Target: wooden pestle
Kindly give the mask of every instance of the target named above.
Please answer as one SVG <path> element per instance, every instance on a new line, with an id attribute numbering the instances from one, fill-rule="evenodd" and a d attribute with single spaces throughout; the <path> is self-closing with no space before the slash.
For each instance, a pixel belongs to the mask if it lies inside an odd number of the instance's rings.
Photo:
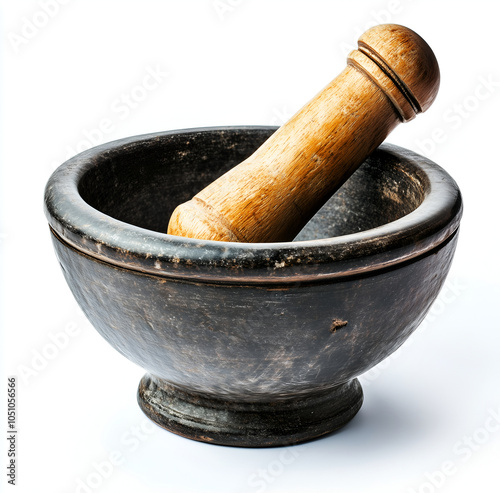
<path id="1" fill-rule="evenodd" d="M 316 212 L 399 123 L 409 121 L 432 104 L 439 87 L 439 68 L 432 50 L 422 38 L 410 29 L 399 25 L 385 24 L 368 29 L 358 40 L 358 48 L 348 55 L 347 68 L 299 111 L 248 158 L 202 190 L 191 200 L 177 207 L 169 221 L 168 234 L 200 239 L 241 242 L 264 242 L 291 241 Z"/>

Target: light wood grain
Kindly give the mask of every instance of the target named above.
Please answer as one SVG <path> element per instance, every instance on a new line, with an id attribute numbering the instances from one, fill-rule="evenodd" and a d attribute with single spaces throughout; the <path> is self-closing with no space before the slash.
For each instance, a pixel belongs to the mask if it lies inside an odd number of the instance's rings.
<path id="1" fill-rule="evenodd" d="M 435 98 L 439 85 L 439 67 L 432 51 L 422 38 L 407 28 L 395 25 L 381 25 L 367 31 L 358 41 L 358 48 L 348 56 L 348 65 L 339 75 L 277 131 L 251 156 L 197 194 L 192 200 L 177 207 L 170 220 L 168 234 L 219 241 L 260 242 L 291 241 L 314 214 L 400 122 L 411 120 L 418 112 L 426 110 Z"/>

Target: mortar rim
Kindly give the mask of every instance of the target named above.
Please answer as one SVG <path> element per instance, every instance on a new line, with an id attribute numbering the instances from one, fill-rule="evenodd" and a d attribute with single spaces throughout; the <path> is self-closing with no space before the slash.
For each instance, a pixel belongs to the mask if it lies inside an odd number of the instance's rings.
<path id="1" fill-rule="evenodd" d="M 177 237 L 128 224 L 105 214 L 89 205 L 78 192 L 78 183 L 87 170 L 98 160 L 109 159 L 112 154 L 131 146 L 138 146 L 174 136 L 203 132 L 272 132 L 278 127 L 260 126 L 227 126 L 193 128 L 152 133 L 130 137 L 103 144 L 78 154 L 61 165 L 50 177 L 45 190 L 45 213 L 50 226 L 61 241 L 92 257 L 114 265 L 158 276 L 207 282 L 298 282 L 363 274 L 392 266 L 424 254 L 441 244 L 457 231 L 462 213 L 462 201 L 459 188 L 451 176 L 434 162 L 414 152 L 394 145 L 384 144 L 377 150 L 401 161 L 409 162 L 421 170 L 428 179 L 428 189 L 421 204 L 409 214 L 378 227 L 347 235 L 316 240 L 274 243 L 237 243 L 208 241 Z"/>

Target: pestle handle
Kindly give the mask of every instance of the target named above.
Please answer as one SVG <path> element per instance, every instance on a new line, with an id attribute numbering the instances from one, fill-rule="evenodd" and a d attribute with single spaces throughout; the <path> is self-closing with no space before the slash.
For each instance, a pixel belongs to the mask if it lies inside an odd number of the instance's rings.
<path id="1" fill-rule="evenodd" d="M 372 27 L 358 39 L 358 48 L 348 55 L 347 66 L 339 75 L 277 131 L 252 155 L 205 188 L 189 201 L 176 208 L 169 222 L 168 234 L 217 241 L 255 242 L 291 241 L 316 212 L 399 123 L 409 121 L 432 104 L 439 87 L 439 68 L 432 50 L 422 38 L 410 29 L 399 25 L 388 24 Z"/>

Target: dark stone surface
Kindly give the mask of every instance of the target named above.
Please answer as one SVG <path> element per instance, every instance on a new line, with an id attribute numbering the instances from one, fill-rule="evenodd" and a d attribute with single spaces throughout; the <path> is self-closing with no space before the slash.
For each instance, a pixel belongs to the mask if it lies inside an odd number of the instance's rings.
<path id="1" fill-rule="evenodd" d="M 363 401 L 363 392 L 358 380 L 354 379 L 346 383 L 323 392 L 311 393 L 299 399 L 294 398 L 269 401 L 243 402 L 231 399 L 207 398 L 205 393 L 185 392 L 147 374 L 142 378 L 138 391 L 138 402 L 144 413 L 159 425 L 182 436 L 197 440 L 216 444 L 253 447 L 282 446 L 313 439 L 339 429 L 352 419 L 360 409 Z"/>
<path id="2" fill-rule="evenodd" d="M 455 250 L 461 210 L 461 196 L 454 181 L 437 165 L 415 154 L 392 146 L 380 148 L 306 226 L 295 243 L 243 244 L 190 240 L 163 234 L 172 209 L 254 150 L 273 129 L 227 128 L 156 134 L 107 144 L 77 156 L 56 171 L 46 187 L 46 208 L 56 252 L 69 286 L 89 320 L 113 347 L 148 371 L 139 388 L 140 407 L 159 424 L 181 435 L 214 443 L 245 446 L 284 445 L 320 436 L 345 424 L 359 409 L 363 395 L 355 377 L 371 368 L 398 348 L 423 319 L 443 284 Z"/>

